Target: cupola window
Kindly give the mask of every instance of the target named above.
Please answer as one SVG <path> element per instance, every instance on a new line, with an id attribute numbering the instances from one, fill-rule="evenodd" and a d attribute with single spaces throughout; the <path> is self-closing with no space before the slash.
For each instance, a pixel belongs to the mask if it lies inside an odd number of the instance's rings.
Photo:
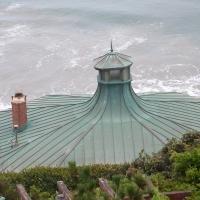
<path id="1" fill-rule="evenodd" d="M 109 73 L 109 80 L 121 80 L 121 70 L 110 70 Z"/>

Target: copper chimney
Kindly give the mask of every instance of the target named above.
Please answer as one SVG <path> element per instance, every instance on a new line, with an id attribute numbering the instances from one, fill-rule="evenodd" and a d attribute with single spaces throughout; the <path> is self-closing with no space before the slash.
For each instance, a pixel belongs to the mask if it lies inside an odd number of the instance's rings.
<path id="1" fill-rule="evenodd" d="M 12 112 L 13 128 L 15 130 L 20 130 L 26 126 L 27 122 L 27 110 L 26 101 L 26 97 L 23 93 L 17 92 L 19 93 L 15 93 L 15 94 L 12 98 L 11 105 L 12 103 Z"/>

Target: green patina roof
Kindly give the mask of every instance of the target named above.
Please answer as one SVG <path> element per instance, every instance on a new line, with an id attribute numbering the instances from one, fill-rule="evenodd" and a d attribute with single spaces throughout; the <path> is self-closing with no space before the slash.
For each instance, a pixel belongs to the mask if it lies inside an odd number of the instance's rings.
<path id="1" fill-rule="evenodd" d="M 179 138 L 184 133 L 190 130 L 200 130 L 200 100 L 191 98 L 185 95 L 175 93 L 157 94 L 153 94 L 137 96 L 131 88 L 129 83 L 117 85 L 99 85 L 97 91 L 93 97 L 67 96 L 60 95 L 54 96 L 45 96 L 30 103 L 28 111 L 29 122 L 27 129 L 19 134 L 19 146 L 11 149 L 11 140 L 15 138 L 11 126 L 11 114 L 10 110 L 0 112 L 0 117 L 1 121 L 0 128 L 1 159 L 0 166 L 2 170 L 13 170 L 18 171 L 24 168 L 43 165 L 48 166 L 65 166 L 71 160 L 75 160 L 79 165 L 95 163 L 116 163 L 129 162 L 136 158 L 142 149 L 149 153 L 158 151 L 168 139 L 174 137 Z"/>
<path id="2" fill-rule="evenodd" d="M 131 86 L 131 82 L 125 82 L 122 84 L 103 84 L 99 83 L 95 93 L 92 97 L 84 96 L 50 95 L 42 97 L 33 101 L 28 104 L 28 124 L 26 129 L 18 134 L 19 146 L 11 148 L 11 141 L 16 138 L 12 129 L 11 114 L 10 110 L 0 112 L 0 169 L 3 171 L 9 170 L 18 171 L 28 167 L 39 166 L 66 166 L 69 161 L 76 161 L 78 165 L 101 163 L 117 163 L 130 162 L 134 160 L 142 149 L 148 153 L 156 152 L 172 137 L 179 138 L 186 132 L 193 130 L 200 130 L 200 99 L 177 93 L 158 93 L 152 94 L 136 95 Z"/>
<path id="3" fill-rule="evenodd" d="M 115 52 L 112 51 L 96 59 L 95 60 L 96 63 L 94 67 L 99 70 L 112 69 L 120 69 L 124 68 L 129 67 L 132 65 L 132 61 L 128 60 L 131 58 L 129 56 Z"/>

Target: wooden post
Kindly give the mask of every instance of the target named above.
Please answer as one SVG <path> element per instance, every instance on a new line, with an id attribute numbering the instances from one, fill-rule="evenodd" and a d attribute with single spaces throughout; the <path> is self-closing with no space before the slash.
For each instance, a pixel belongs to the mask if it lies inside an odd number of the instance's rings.
<path id="1" fill-rule="evenodd" d="M 112 188 L 108 185 L 108 181 L 107 180 L 103 178 L 99 178 L 99 185 L 102 191 L 106 193 L 109 197 L 110 199 L 114 199 L 115 195 L 115 193 Z"/>
<path id="2" fill-rule="evenodd" d="M 63 181 L 57 181 L 57 186 L 59 195 L 58 193 L 57 198 L 59 200 L 72 200 L 73 198 L 73 197 L 70 191 L 64 183 Z"/>
<path id="3" fill-rule="evenodd" d="M 31 200 L 31 199 L 25 189 L 23 185 L 19 184 L 17 184 L 16 189 L 17 187 L 17 192 L 19 196 L 20 200 Z"/>

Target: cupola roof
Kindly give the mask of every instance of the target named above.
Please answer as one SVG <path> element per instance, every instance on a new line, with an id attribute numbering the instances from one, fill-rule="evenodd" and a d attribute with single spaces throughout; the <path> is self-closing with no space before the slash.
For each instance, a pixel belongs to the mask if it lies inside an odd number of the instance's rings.
<path id="1" fill-rule="evenodd" d="M 130 67 L 133 63 L 130 59 L 131 57 L 124 54 L 113 51 L 112 44 L 111 42 L 111 47 L 110 52 L 109 52 L 104 55 L 99 57 L 94 60 L 97 63 L 94 66 L 94 68 L 98 70 L 115 69 L 120 69 L 128 67 Z"/>

